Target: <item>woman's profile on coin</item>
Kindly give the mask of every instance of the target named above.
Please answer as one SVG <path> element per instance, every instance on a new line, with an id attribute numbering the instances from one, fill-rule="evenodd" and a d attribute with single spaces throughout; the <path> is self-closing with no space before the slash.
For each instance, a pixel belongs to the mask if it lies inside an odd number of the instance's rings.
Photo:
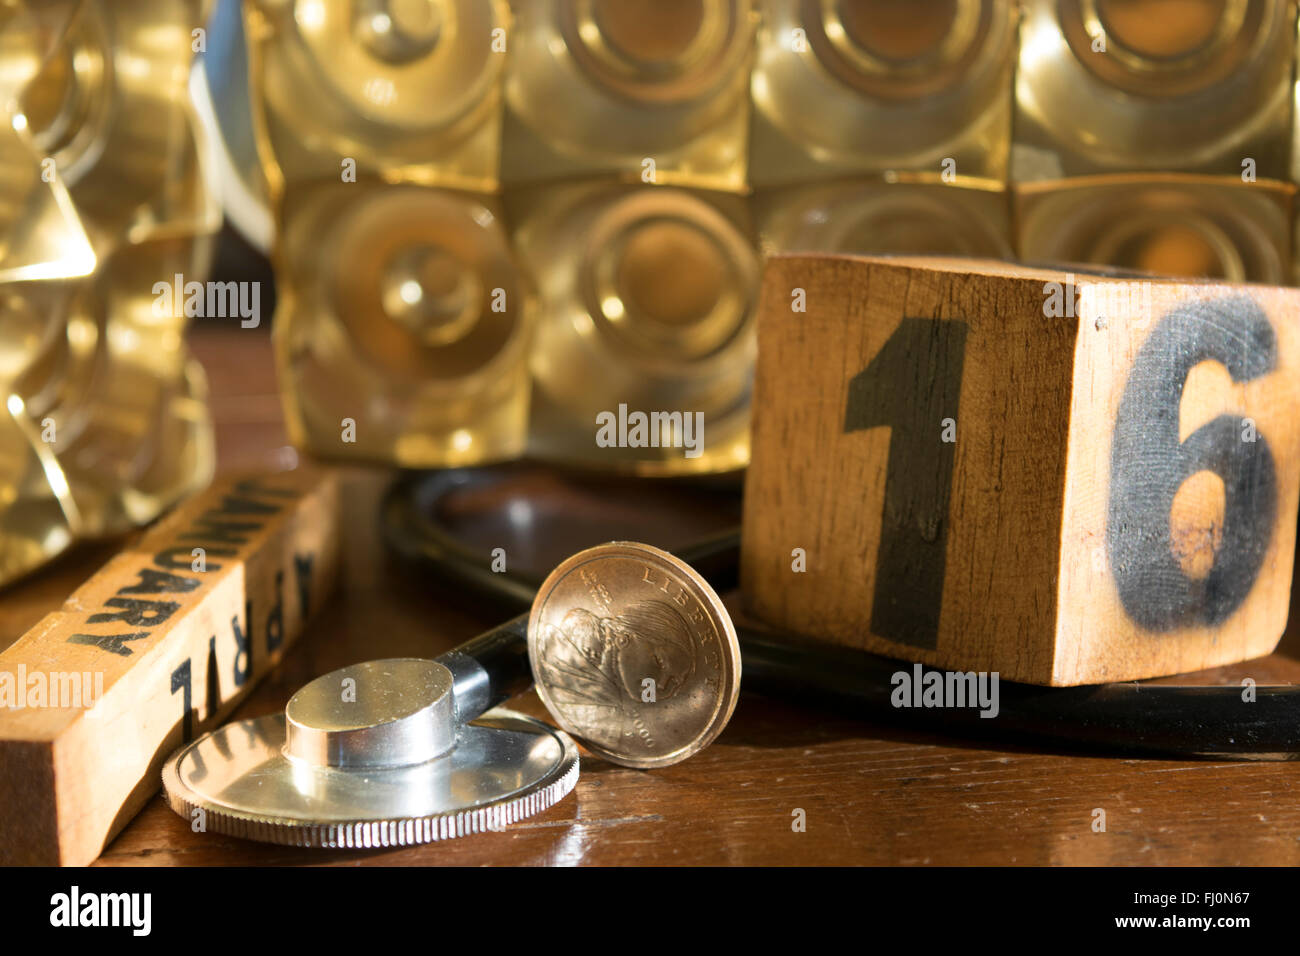
<path id="1" fill-rule="evenodd" d="M 688 565 L 660 550 L 642 544 L 614 543 L 580 552 L 560 565 L 540 588 L 529 622 L 530 657 L 539 694 L 561 726 L 584 740 L 590 750 L 619 764 L 641 767 L 666 766 L 702 750 L 723 729 L 734 707 L 739 684 L 739 650 L 731 620 L 714 592 Z"/>

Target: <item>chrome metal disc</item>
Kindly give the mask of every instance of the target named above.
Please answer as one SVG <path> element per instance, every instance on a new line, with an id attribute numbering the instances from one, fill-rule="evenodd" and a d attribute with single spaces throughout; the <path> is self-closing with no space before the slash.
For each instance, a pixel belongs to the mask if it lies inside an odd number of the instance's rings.
<path id="1" fill-rule="evenodd" d="M 445 668 L 435 662 L 402 659 L 355 665 L 317 679 L 297 693 L 285 712 L 228 724 L 179 749 L 164 765 L 162 779 L 170 807 L 197 827 L 232 836 L 294 846 L 358 848 L 411 845 L 499 829 L 553 805 L 574 789 L 580 765 L 573 739 L 537 720 L 505 709 L 495 709 L 444 736 L 451 684 Z M 356 711 L 335 701 L 341 682 L 355 680 Z"/>

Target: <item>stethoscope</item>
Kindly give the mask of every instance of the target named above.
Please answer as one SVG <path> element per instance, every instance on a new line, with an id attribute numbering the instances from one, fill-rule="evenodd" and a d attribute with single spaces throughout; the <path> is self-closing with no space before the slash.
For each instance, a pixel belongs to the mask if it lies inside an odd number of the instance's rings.
<path id="1" fill-rule="evenodd" d="M 856 650 L 832 647 L 736 622 L 742 653 L 744 690 L 917 730 L 984 737 L 1024 738 L 1116 753 L 1265 760 L 1300 759 L 1300 686 L 1172 686 L 1131 682 L 1059 688 L 1000 681 L 997 716 L 986 720 L 976 707 L 898 708 L 892 702 L 900 670 L 920 677 L 945 671 Z M 406 564 L 485 598 L 507 618 L 528 611 L 540 582 L 516 570 L 494 570 L 492 557 L 466 544 L 438 520 L 440 502 L 453 491 L 498 480 L 491 470 L 451 469 L 403 475 L 390 487 L 380 507 L 383 536 L 390 549 Z M 739 529 L 731 529 L 673 550 L 676 556 L 690 564 L 720 593 L 735 587 L 739 578 Z"/>

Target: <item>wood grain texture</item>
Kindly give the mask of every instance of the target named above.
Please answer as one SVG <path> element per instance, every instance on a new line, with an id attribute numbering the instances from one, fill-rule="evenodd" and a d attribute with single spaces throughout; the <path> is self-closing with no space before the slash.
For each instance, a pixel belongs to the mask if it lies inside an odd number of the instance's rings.
<path id="1" fill-rule="evenodd" d="M 96 866 L 386 866 L 771 864 L 982 865 L 1026 864 L 1283 865 L 1300 863 L 1300 790 L 1294 764 L 1125 759 L 905 732 L 895 726 L 783 704 L 743 691 L 734 719 L 715 744 L 689 762 L 652 773 L 613 767 L 585 754 L 576 792 L 543 813 L 505 830 L 441 844 L 387 851 L 321 852 L 291 849 L 197 833 L 156 795 L 97 860 Z M 376 509 L 389 475 L 348 470 L 344 475 L 343 545 L 345 584 L 297 643 L 231 717 L 242 718 L 277 711 L 302 683 L 337 666 L 377 657 L 438 653 L 500 621 L 491 604 L 402 571 L 389 560 L 377 536 Z M 199 327 L 189 337 L 210 375 L 221 469 L 263 467 L 287 454 L 269 349 L 264 335 Z M 0 647 L 31 626 L 104 559 L 102 553 L 77 552 L 0 599 Z M 1261 683 L 1300 681 L 1300 627 L 1293 626 L 1273 657 L 1193 675 L 1196 683 L 1228 683 L 1250 675 Z M 531 691 L 509 705 L 541 717 L 540 703 Z M 1107 832 L 1092 832 L 1092 809 L 1107 809 Z M 807 832 L 793 833 L 791 811 L 807 810 Z M 524 544 L 494 535 L 488 543 L 516 549 Z M 654 501 L 646 510 L 665 515 L 665 502 Z M 707 517 L 693 519 L 704 532 Z"/>
<path id="2" fill-rule="evenodd" d="M 752 464 L 747 475 L 742 570 L 746 607 L 762 621 L 811 637 L 950 668 L 1000 672 L 1004 679 L 1058 685 L 1144 678 L 1200 669 L 1268 654 L 1283 631 L 1289 602 L 1300 469 L 1295 451 L 1300 355 L 1296 290 L 1066 274 L 979 261 L 783 256 L 768 261 L 760 309 Z M 807 311 L 793 310 L 800 289 Z"/>
<path id="3" fill-rule="evenodd" d="M 279 660 L 332 588 L 338 565 L 338 483 L 329 473 L 305 469 L 281 474 L 227 478 L 167 516 L 117 554 L 0 655 L 0 863 L 83 864 L 90 862 L 158 789 L 161 761 L 183 742 L 219 723 Z"/>

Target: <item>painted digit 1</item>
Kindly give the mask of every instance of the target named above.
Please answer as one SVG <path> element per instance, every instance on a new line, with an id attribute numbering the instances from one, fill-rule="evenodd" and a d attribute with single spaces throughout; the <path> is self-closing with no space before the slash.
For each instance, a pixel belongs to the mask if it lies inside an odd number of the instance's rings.
<path id="1" fill-rule="evenodd" d="M 844 433 L 884 426 L 891 430 L 871 619 L 871 632 L 893 641 L 920 648 L 936 647 L 943 591 L 955 444 L 940 440 L 940 420 L 957 414 L 968 325 L 961 320 L 905 318 L 867 367 L 849 382 Z"/>
<path id="2" fill-rule="evenodd" d="M 182 738 L 184 743 L 190 742 L 193 738 L 192 683 L 192 671 L 190 658 L 186 658 L 170 675 L 170 691 L 172 695 L 181 690 L 182 696 L 183 715 L 182 722 Z"/>
<path id="3" fill-rule="evenodd" d="M 1209 360 L 1223 363 L 1236 384 L 1253 380 L 1274 371 L 1277 360 L 1276 332 L 1259 306 L 1247 296 L 1232 296 L 1178 307 L 1159 322 L 1138 353 L 1121 399 L 1112 440 L 1107 546 L 1112 572 L 1125 612 L 1142 627 L 1158 633 L 1189 625 L 1215 625 L 1227 619 L 1245 600 L 1262 565 L 1276 517 L 1276 477 L 1273 456 L 1262 434 L 1243 441 L 1239 417 L 1222 414 L 1179 442 L 1180 403 L 1187 376 L 1196 363 Z M 1222 478 L 1226 500 L 1221 542 L 1208 575 L 1200 579 L 1189 578 L 1171 550 L 1171 511 L 1175 493 L 1193 474 L 1209 471 Z"/>

